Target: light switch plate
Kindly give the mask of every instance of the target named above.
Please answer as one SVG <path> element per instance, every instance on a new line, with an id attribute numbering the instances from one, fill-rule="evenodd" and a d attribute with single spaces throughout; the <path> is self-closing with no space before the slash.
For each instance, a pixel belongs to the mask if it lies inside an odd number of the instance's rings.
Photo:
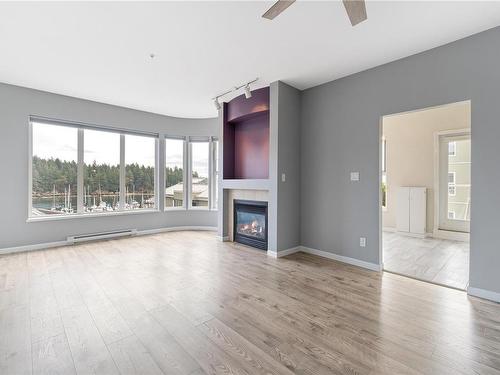
<path id="1" fill-rule="evenodd" d="M 281 180 L 282 182 L 286 182 L 286 175 L 287 174 L 283 173 L 281 175 Z"/>
<path id="2" fill-rule="evenodd" d="M 358 172 L 351 172 L 350 175 L 350 180 L 353 181 L 359 181 L 360 179 L 360 173 Z"/>
<path id="3" fill-rule="evenodd" d="M 366 238 L 364 237 L 360 237 L 360 247 L 366 247 Z"/>

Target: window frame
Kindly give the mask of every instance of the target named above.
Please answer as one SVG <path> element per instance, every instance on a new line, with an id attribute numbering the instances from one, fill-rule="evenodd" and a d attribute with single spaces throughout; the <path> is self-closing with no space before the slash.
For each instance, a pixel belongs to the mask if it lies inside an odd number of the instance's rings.
<path id="1" fill-rule="evenodd" d="M 42 221 L 61 220 L 79 218 L 93 217 L 114 216 L 152 212 L 159 212 L 159 165 L 159 145 L 160 139 L 158 133 L 136 131 L 113 127 L 63 120 L 54 119 L 37 116 L 28 116 L 28 154 L 28 189 L 27 222 Z M 77 141 L 77 209 L 76 213 L 61 215 L 53 215 L 33 216 L 32 212 L 33 206 L 33 130 L 34 124 L 43 124 L 69 127 L 76 128 L 78 136 Z M 114 211 L 95 213 L 87 213 L 83 212 L 84 179 L 84 129 L 107 132 L 111 132 L 120 134 L 120 202 L 118 211 Z M 155 142 L 155 160 L 154 183 L 155 207 L 135 210 L 124 210 L 122 197 L 123 199 L 125 192 L 125 150 L 125 134 L 144 136 L 154 138 Z"/>
<path id="2" fill-rule="evenodd" d="M 209 145 L 210 151 L 209 149 L 211 160 L 211 169 L 209 173 L 211 177 L 209 182 L 211 186 L 210 203 L 209 201 L 211 211 L 218 211 L 218 200 L 216 197 L 220 199 L 217 191 L 220 185 L 220 166 L 219 151 L 220 145 L 218 137 L 211 137 L 210 147 Z M 215 166 L 218 165 L 218 168 Z M 217 201 L 217 205 L 215 204 Z"/>
<path id="3" fill-rule="evenodd" d="M 183 140 L 183 158 L 182 162 L 183 170 L 183 185 L 184 183 L 183 192 L 183 205 L 175 207 L 170 207 L 165 206 L 165 201 L 166 179 L 167 177 L 165 173 L 164 177 L 162 195 L 160 199 L 164 200 L 163 201 L 163 211 L 180 211 L 188 209 L 187 202 L 187 187 L 186 183 L 187 179 L 188 148 L 188 137 L 184 136 L 164 135 L 162 139 L 165 152 L 164 155 L 164 164 L 163 169 L 166 170 L 166 150 L 167 152 L 166 144 L 166 140 Z"/>
<path id="4" fill-rule="evenodd" d="M 191 136 L 187 138 L 188 148 L 188 153 L 187 162 L 188 166 L 187 173 L 188 182 L 187 197 L 187 209 L 197 211 L 217 211 L 217 208 L 214 208 L 213 204 L 214 196 L 214 189 L 216 188 L 214 168 L 215 161 L 214 148 L 214 143 L 218 142 L 218 138 L 213 136 Z M 204 143 L 208 143 L 208 199 L 208 206 L 192 206 L 192 168 L 193 162 L 192 143 Z"/>

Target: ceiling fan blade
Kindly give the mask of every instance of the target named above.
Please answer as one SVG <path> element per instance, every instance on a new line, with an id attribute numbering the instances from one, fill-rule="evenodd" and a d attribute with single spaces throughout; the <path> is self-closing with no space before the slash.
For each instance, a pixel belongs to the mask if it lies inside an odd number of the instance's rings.
<path id="1" fill-rule="evenodd" d="M 351 23 L 353 27 L 354 26 L 366 20 L 367 18 L 366 8 L 364 0 L 343 0 L 343 2 Z"/>
<path id="2" fill-rule="evenodd" d="M 262 16 L 262 17 L 267 19 L 272 20 L 280 14 L 296 1 L 294 0 L 279 0 L 270 7 Z"/>

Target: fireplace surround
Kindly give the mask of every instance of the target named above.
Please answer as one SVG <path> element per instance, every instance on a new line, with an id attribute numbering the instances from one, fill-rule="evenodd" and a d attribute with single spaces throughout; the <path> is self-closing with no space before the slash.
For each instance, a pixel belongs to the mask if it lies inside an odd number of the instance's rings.
<path id="1" fill-rule="evenodd" d="M 234 211 L 234 224 L 233 229 L 234 233 L 233 237 L 234 241 L 257 248 L 264 250 L 267 250 L 268 244 L 268 203 L 263 201 L 243 200 L 235 200 L 233 201 Z"/>

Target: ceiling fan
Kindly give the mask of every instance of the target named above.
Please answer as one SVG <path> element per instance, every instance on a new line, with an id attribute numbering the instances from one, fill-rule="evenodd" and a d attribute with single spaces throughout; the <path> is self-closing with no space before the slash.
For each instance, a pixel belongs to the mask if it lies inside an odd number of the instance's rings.
<path id="1" fill-rule="evenodd" d="M 365 2 L 364 0 L 343 0 L 343 3 L 351 23 L 353 27 L 354 26 L 367 19 L 367 16 Z M 279 0 L 270 7 L 261 17 L 272 20 L 293 4 L 297 0 Z"/>

